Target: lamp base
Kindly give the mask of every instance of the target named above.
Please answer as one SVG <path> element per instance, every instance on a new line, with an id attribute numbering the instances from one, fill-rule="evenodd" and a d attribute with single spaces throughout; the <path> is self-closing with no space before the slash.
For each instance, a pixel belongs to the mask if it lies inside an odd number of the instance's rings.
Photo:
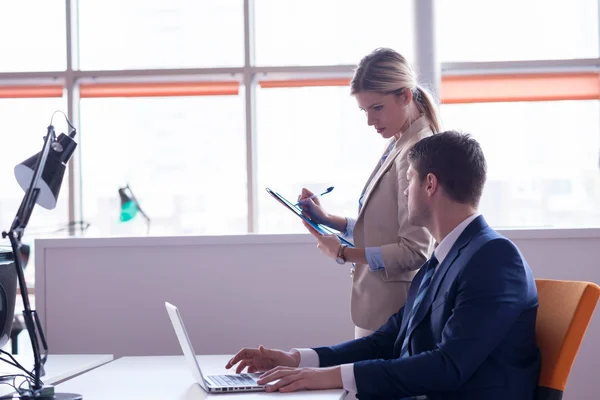
<path id="1" fill-rule="evenodd" d="M 53 395 L 43 396 L 30 397 L 28 396 L 23 397 L 19 397 L 19 399 L 34 400 L 81 400 L 83 399 L 82 395 L 73 393 L 54 393 Z"/>
<path id="2" fill-rule="evenodd" d="M 20 397 L 20 399 L 35 400 L 82 400 L 82 395 L 73 393 L 55 393 L 55 386 L 51 385 L 45 385 L 33 396 L 27 396 Z"/>
<path id="3" fill-rule="evenodd" d="M 55 393 L 53 397 L 49 397 L 48 399 L 57 400 L 82 400 L 82 395 L 73 393 Z"/>

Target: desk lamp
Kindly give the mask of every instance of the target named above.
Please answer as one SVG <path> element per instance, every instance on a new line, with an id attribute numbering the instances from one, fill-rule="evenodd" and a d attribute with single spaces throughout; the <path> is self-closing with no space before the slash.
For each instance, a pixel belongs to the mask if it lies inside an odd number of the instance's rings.
<path id="1" fill-rule="evenodd" d="M 129 185 L 126 185 L 126 187 L 119 188 L 118 191 L 121 203 L 121 207 L 120 222 L 126 222 L 132 219 L 136 216 L 138 212 L 145 218 L 147 226 L 147 234 L 149 234 L 150 228 L 150 219 L 146 213 L 142 210 L 140 204 L 134 195 Z"/>
<path id="2" fill-rule="evenodd" d="M 31 373 L 33 380 L 29 390 L 23 390 L 18 398 L 44 400 L 50 399 L 71 400 L 79 400 L 83 398 L 80 394 L 64 393 L 54 393 L 54 385 L 42 385 L 43 365 L 48 357 L 48 347 L 37 312 L 31 309 L 22 266 L 21 249 L 21 240 L 36 203 L 45 208 L 52 211 L 56 206 L 67 163 L 74 152 L 77 145 L 74 139 L 77 132 L 64 113 L 56 111 L 62 113 L 71 129 L 69 136 L 62 133 L 57 138 L 52 123 L 55 112 L 48 127 L 41 152 L 34 155 L 15 167 L 14 171 L 17 182 L 25 192 L 24 197 L 8 232 L 2 232 L 2 238 L 8 237 L 10 241 L 24 308 L 23 315 L 31 343 L 34 357 L 34 369 Z M 45 355 L 41 357 L 39 348 L 38 335 L 44 349 Z M 10 327 L 12 323 L 12 314 L 11 321 L 7 323 Z"/>

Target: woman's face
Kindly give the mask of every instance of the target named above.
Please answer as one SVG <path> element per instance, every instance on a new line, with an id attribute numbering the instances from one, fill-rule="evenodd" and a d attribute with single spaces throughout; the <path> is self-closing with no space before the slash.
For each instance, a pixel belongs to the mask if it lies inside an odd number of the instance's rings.
<path id="1" fill-rule="evenodd" d="M 365 112 L 367 116 L 367 122 L 369 126 L 373 126 L 382 137 L 387 139 L 392 137 L 401 132 L 402 129 L 408 119 L 409 115 L 408 99 L 406 94 L 399 95 L 393 94 L 383 94 L 376 92 L 360 92 L 355 95 L 359 108 Z"/>

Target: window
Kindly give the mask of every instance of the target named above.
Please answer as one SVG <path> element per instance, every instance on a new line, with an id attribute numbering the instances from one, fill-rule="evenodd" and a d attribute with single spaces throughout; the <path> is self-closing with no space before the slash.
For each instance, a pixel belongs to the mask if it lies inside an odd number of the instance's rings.
<path id="1" fill-rule="evenodd" d="M 599 56 L 598 27 L 598 0 L 558 0 L 554 1 L 536 0 L 521 1 L 517 0 L 493 1 L 467 0 L 437 0 L 436 21 L 438 28 L 438 48 L 441 62 L 476 61 L 503 61 L 555 59 L 594 58 Z"/>
<path id="2" fill-rule="evenodd" d="M 132 0 L 128 1 L 32 0 L 24 2 L 0 0 L 0 33 L 4 39 L 0 44 L 0 111 L 5 131 L 21 135 L 5 134 L 5 192 L 0 199 L 4 226 L 8 228 L 22 195 L 11 173 L 13 165 L 40 148 L 47 120 L 55 109 L 66 111 L 67 98 L 62 98 L 64 81 L 80 89 L 65 92 L 78 111 L 81 187 L 74 185 L 75 222 L 91 222 L 87 235 L 146 235 L 144 218 L 120 224 L 118 188 L 128 184 L 151 219 L 151 235 L 247 233 L 249 209 L 258 222 L 252 230 L 264 233 L 305 232 L 303 225 L 263 190 L 269 186 L 293 201 L 304 186 L 318 193 L 332 185 L 336 189 L 321 200 L 329 212 L 356 217 L 360 192 L 386 145 L 370 126 L 347 89 L 352 67 L 377 47 L 391 47 L 415 63 L 414 41 L 424 26 L 434 23 L 440 62 L 445 62 L 440 93 L 446 127 L 472 131 L 483 144 L 489 161 L 489 180 L 481 207 L 495 227 L 600 227 L 600 180 L 600 118 L 599 97 L 600 33 L 598 0 L 519 1 L 435 0 L 435 20 L 415 26 L 414 0 L 217 0 Z M 37 208 L 24 240 L 67 223 L 68 186 L 66 177 L 57 211 Z M 256 103 L 247 105 L 239 81 L 249 82 Z M 251 183 L 259 190 L 248 200 L 248 164 L 253 165 Z M 67 45 L 80 61 L 67 71 Z M 246 141 L 246 122 L 256 127 L 250 142 Z M 67 42 L 67 19 L 77 26 Z M 426 67 L 418 80 L 427 86 Z M 252 24 L 246 38 L 245 20 Z M 64 122 L 57 116 L 57 132 Z M 542 62 L 511 63 L 526 60 Z"/>
<path id="3" fill-rule="evenodd" d="M 0 200 L 0 230 L 5 231 L 9 230 L 25 194 L 17 182 L 14 173 L 14 167 L 23 161 L 42 150 L 45 135 L 54 111 L 65 109 L 65 101 L 61 98 L 46 98 L 42 99 L 24 98 L 17 99 L 0 99 L 0 114 L 2 118 L 3 142 L 0 154 L 0 168 L 3 172 L 0 176 L 1 193 Z M 25 270 L 27 282 L 33 282 L 34 276 L 34 257 L 33 246 L 35 237 L 48 236 L 65 233 L 68 221 L 69 174 L 66 170 L 56 208 L 52 210 L 47 210 L 39 206 L 35 207 L 23 237 L 23 243 L 31 246 L 31 254 Z M 53 119 L 53 125 L 57 134 L 66 133 L 68 127 L 62 115 L 56 114 Z"/>
<path id="4" fill-rule="evenodd" d="M 401 53 L 411 61 L 413 57 L 413 28 L 412 0 L 372 0 L 368 2 L 357 0 L 336 1 L 330 0 L 255 0 L 256 65 L 297 65 L 356 64 L 364 56 L 377 47 L 390 47 Z"/>
<path id="5" fill-rule="evenodd" d="M 89 70 L 105 69 L 186 68 L 241 66 L 244 61 L 244 43 L 243 0 L 202 1 L 192 0 L 173 0 L 168 2 L 156 0 L 104 1 L 79 1 L 80 56 L 81 68 Z"/>
<path id="6" fill-rule="evenodd" d="M 444 129 L 456 129 L 471 133 L 481 144 L 488 163 L 488 179 L 480 208 L 490 223 L 497 227 L 510 228 L 533 227 L 573 228 L 600 226 L 600 157 L 600 101 L 554 101 L 550 102 L 526 102 L 442 105 Z"/>
<path id="7" fill-rule="evenodd" d="M 57 71 L 66 69 L 66 13 L 64 0 L 44 0 L 22 1 L 0 0 L 0 51 L 1 57 L 0 72 L 22 71 Z"/>
<path id="8" fill-rule="evenodd" d="M 246 165 L 246 147 L 243 109 L 243 95 L 221 96 L 126 98 L 85 98 L 81 100 L 81 145 L 83 209 L 84 220 L 91 223 L 89 235 L 146 235 L 145 220 L 140 215 L 126 223 L 119 223 L 120 208 L 119 187 L 129 185 L 144 211 L 151 219 L 150 235 L 158 235 L 243 233 L 247 232 Z"/>
<path id="9" fill-rule="evenodd" d="M 303 186 L 315 192 L 321 192 L 329 186 L 334 186 L 335 190 L 320 199 L 327 211 L 339 215 L 356 217 L 358 210 L 358 200 L 363 187 L 384 150 L 386 143 L 373 128 L 367 126 L 366 117 L 359 109 L 354 98 L 350 96 L 348 87 L 304 87 L 300 88 L 271 88 L 259 89 L 257 95 L 257 139 L 258 231 L 262 233 L 306 232 L 302 222 L 269 196 L 263 188 L 268 187 L 278 192 L 291 201 L 295 201 Z"/>

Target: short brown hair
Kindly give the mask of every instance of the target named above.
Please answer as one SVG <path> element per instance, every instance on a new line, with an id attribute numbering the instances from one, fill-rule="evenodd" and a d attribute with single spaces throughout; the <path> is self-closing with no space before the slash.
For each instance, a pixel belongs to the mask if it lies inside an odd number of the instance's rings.
<path id="1" fill-rule="evenodd" d="M 479 143 L 468 134 L 450 130 L 427 137 L 417 142 L 409 151 L 408 158 L 411 165 L 417 173 L 422 182 L 429 173 L 435 175 L 439 183 L 451 199 L 457 202 L 478 207 L 486 180 L 487 166 L 484 155 Z"/>

